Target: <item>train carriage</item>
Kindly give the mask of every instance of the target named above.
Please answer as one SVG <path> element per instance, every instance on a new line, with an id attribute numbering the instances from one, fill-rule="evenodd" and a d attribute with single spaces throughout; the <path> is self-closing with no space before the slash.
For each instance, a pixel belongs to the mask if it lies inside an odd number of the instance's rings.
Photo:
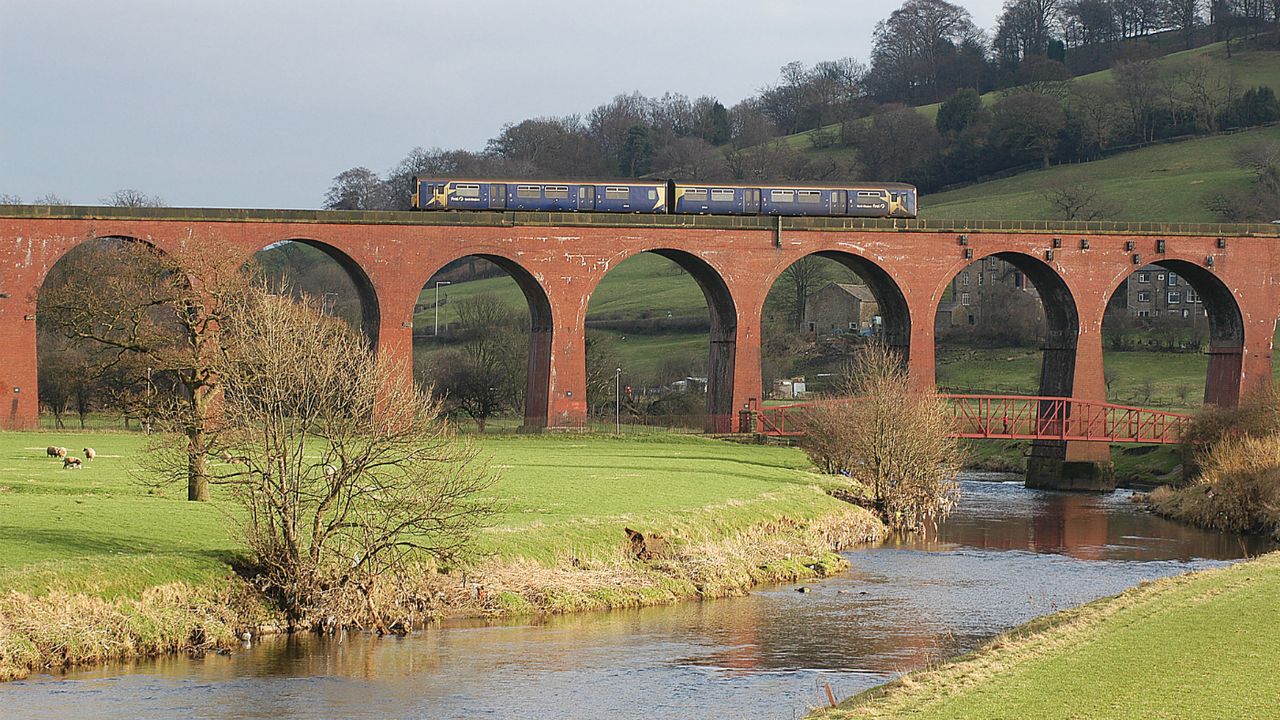
<path id="1" fill-rule="evenodd" d="M 642 182 L 612 181 L 606 182 L 510 180 L 470 180 L 427 178 L 415 178 L 412 208 L 426 210 L 508 210 L 566 212 L 587 211 L 667 214 L 667 183 L 646 181 Z"/>
<path id="2" fill-rule="evenodd" d="M 899 183 L 853 184 L 842 186 L 780 185 L 745 185 L 616 180 L 608 181 L 468 180 L 415 177 L 412 205 L 417 210 L 497 210 L 669 214 L 820 216 L 914 218 L 917 214 L 917 191 L 913 186 Z"/>

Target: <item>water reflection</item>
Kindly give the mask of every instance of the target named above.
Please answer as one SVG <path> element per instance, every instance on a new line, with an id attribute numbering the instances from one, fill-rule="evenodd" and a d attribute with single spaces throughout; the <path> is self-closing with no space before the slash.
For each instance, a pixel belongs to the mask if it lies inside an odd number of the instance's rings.
<path id="1" fill-rule="evenodd" d="M 133 663 L 0 686 L 0 716 L 276 718 L 305 717 L 514 717 L 775 718 L 798 714 L 822 701 L 825 682 L 842 696 L 873 686 L 900 672 L 970 648 L 996 632 L 1039 615 L 1123 590 L 1145 579 L 1177 573 L 1268 549 L 1261 543 L 1183 528 L 1138 511 L 1124 494 L 1104 497 L 1035 492 L 1010 484 L 965 482 L 958 511 L 929 538 L 911 537 L 848 554 L 855 569 L 797 594 L 794 586 L 770 588 L 744 598 L 633 611 L 554 617 L 538 623 L 456 623 L 399 640 L 354 635 L 336 639 L 286 638 L 227 656 Z"/>

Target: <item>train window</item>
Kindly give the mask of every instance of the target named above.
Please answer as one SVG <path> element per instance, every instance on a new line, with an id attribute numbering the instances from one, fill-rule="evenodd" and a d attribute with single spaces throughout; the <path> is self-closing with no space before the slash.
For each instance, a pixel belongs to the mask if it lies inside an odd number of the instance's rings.
<path id="1" fill-rule="evenodd" d="M 792 202 L 794 198 L 794 191 L 790 190 L 772 190 L 770 196 L 772 202 Z"/>
<path id="2" fill-rule="evenodd" d="M 624 200 L 629 199 L 629 188 L 625 187 L 606 187 L 605 192 L 605 198 L 613 200 L 619 199 Z"/>
<path id="3" fill-rule="evenodd" d="M 735 192 L 731 189 L 711 189 L 711 200 L 719 202 L 732 201 L 734 200 Z"/>
<path id="4" fill-rule="evenodd" d="M 516 197 L 523 199 L 536 199 L 541 198 L 541 187 L 534 185 L 517 185 Z"/>
<path id="5" fill-rule="evenodd" d="M 877 191 L 858 191 L 858 197 L 867 197 L 879 199 L 881 197 L 881 193 Z"/>
<path id="6" fill-rule="evenodd" d="M 708 193 L 706 189 L 687 189 L 685 193 L 686 199 L 690 201 L 705 202 L 708 197 Z"/>
<path id="7" fill-rule="evenodd" d="M 568 199 L 568 186 L 546 186 L 544 189 L 544 195 L 546 198 L 561 199 Z"/>
<path id="8" fill-rule="evenodd" d="M 821 200 L 821 191 L 813 190 L 801 190 L 797 192 L 797 201 L 804 203 L 819 203 Z"/>
<path id="9" fill-rule="evenodd" d="M 455 193 L 458 197 L 465 198 L 480 198 L 480 188 L 478 184 L 460 184 L 455 186 Z"/>
<path id="10" fill-rule="evenodd" d="M 648 194 L 648 199 L 653 200 L 657 199 L 657 191 L 654 189 L 649 189 Z"/>

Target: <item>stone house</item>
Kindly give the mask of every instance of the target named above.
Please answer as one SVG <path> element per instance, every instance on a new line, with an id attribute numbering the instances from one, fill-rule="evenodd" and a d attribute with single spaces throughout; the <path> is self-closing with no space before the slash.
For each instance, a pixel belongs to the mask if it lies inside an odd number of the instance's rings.
<path id="1" fill-rule="evenodd" d="M 1179 319 L 1189 319 L 1207 316 L 1202 299 L 1194 289 L 1176 273 L 1160 266 L 1146 265 L 1130 276 L 1112 299 L 1113 306 L 1117 305 L 1125 309 L 1128 314 L 1137 317 L 1163 317 Z"/>
<path id="2" fill-rule="evenodd" d="M 935 318 L 935 330 L 941 330 L 955 326 L 974 325 L 981 316 L 985 297 L 992 288 L 1003 285 L 1037 295 L 1034 285 L 1027 281 L 1025 274 L 1012 265 L 996 257 L 986 257 L 969 264 L 954 277 L 938 308 Z"/>
<path id="3" fill-rule="evenodd" d="M 879 320 L 878 304 L 870 289 L 865 285 L 845 283 L 830 283 L 806 298 L 803 319 L 805 331 L 818 334 L 870 333 L 874 332 Z"/>

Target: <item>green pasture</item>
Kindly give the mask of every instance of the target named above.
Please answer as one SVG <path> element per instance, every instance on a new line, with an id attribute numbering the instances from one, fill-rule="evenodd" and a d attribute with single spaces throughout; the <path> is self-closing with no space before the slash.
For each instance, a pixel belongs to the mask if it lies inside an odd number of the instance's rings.
<path id="1" fill-rule="evenodd" d="M 1275 553 L 1232 567 L 1161 580 L 1088 605 L 1034 621 L 997 639 L 981 650 L 936 668 L 912 673 L 899 682 L 852 699 L 838 710 L 818 714 L 823 718 L 1093 718 L 1272 718 L 1280 716 L 1280 687 L 1271 680 L 1280 672 L 1280 654 L 1275 653 L 1275 629 L 1280 622 L 1280 554 Z"/>
<path id="2" fill-rule="evenodd" d="M 812 517 L 841 506 L 816 488 L 823 478 L 807 471 L 807 458 L 794 448 L 731 444 L 699 437 L 657 435 L 618 439 L 596 435 L 477 437 L 483 456 L 500 477 L 490 490 L 499 512 L 478 540 L 478 551 L 506 558 L 521 556 L 539 560 L 610 555 L 624 542 L 623 526 L 692 538 L 714 538 L 780 515 Z M 217 486 L 211 503 L 187 503 L 183 487 L 155 494 L 139 481 L 139 458 L 145 438 L 132 433 L 0 432 L 0 590 L 39 592 L 57 588 L 105 596 L 136 595 L 149 586 L 180 580 L 201 584 L 226 576 L 230 563 L 243 549 L 234 531 L 236 510 Z M 73 448 L 95 447 L 99 457 L 81 470 L 65 470 L 44 452 L 51 443 Z"/>

